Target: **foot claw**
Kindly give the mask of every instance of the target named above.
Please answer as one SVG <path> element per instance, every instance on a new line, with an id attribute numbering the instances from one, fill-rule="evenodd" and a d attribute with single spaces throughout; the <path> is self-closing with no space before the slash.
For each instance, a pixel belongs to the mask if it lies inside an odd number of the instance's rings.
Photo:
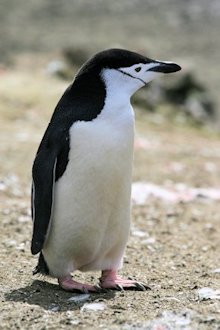
<path id="1" fill-rule="evenodd" d="M 123 291 L 124 289 L 122 285 L 118 284 L 116 284 L 115 287 L 115 289 L 119 291 Z"/>
<path id="2" fill-rule="evenodd" d="M 137 282 L 136 281 L 135 286 L 139 291 L 146 291 L 146 289 L 144 285 L 141 283 Z"/>
<path id="3" fill-rule="evenodd" d="M 142 284 L 145 288 L 147 290 L 152 290 L 152 288 L 151 287 L 147 285 L 142 283 Z"/>
<path id="4" fill-rule="evenodd" d="M 106 289 L 101 287 L 102 286 L 96 285 L 93 287 L 95 288 L 97 293 L 107 293 L 107 290 Z"/>
<path id="5" fill-rule="evenodd" d="M 102 276 L 100 279 L 100 286 L 103 288 L 107 289 L 120 290 L 118 291 L 127 290 L 133 290 L 144 291 L 151 288 L 148 287 L 148 286 L 140 282 L 136 282 L 135 280 L 128 280 L 121 278 L 118 276 L 116 271 L 107 270 L 102 272 Z"/>

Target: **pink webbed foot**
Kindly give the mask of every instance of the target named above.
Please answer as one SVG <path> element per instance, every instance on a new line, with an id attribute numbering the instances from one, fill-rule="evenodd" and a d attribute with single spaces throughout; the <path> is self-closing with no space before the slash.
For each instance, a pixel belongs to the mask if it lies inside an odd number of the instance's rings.
<path id="1" fill-rule="evenodd" d="M 71 275 L 66 275 L 68 276 L 58 278 L 58 282 L 60 287 L 66 291 L 77 292 L 85 293 L 92 292 L 98 292 L 101 290 L 100 287 L 87 284 L 84 284 L 73 280 Z"/>
<path id="2" fill-rule="evenodd" d="M 150 287 L 140 282 L 134 281 L 136 280 L 130 280 L 124 279 L 118 276 L 116 271 L 110 270 L 104 270 L 103 272 L 102 270 L 102 275 L 100 279 L 100 287 L 104 289 L 124 290 L 133 290 L 144 291 L 148 289 L 150 289 Z"/>

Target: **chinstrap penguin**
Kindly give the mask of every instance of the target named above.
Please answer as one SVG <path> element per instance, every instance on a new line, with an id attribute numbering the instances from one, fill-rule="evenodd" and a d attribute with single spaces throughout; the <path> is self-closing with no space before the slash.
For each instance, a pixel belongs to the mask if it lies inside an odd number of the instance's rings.
<path id="1" fill-rule="evenodd" d="M 130 103 L 130 98 L 137 90 L 162 73 L 172 73 L 182 69 L 177 64 L 150 59 L 131 51 L 120 49 L 109 49 L 97 54 L 85 63 L 77 74 L 73 82 L 64 93 L 57 105 L 39 147 L 33 164 L 32 201 L 33 234 L 31 248 L 32 254 L 40 253 L 38 264 L 34 273 L 43 273 L 58 278 L 59 285 L 66 291 L 96 292 L 99 288 L 108 289 L 132 289 L 145 290 L 145 285 L 136 281 L 124 279 L 117 275 L 117 271 L 122 267 L 123 257 L 130 229 L 130 207 L 134 133 L 134 116 L 133 109 Z M 71 275 L 75 270 L 86 271 L 98 270 L 102 271 L 99 286 L 84 284 L 74 281 Z"/>

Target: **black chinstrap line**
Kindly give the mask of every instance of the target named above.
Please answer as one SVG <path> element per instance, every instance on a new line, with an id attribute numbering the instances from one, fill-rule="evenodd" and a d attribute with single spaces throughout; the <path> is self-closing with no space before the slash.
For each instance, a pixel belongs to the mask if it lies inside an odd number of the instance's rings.
<path id="1" fill-rule="evenodd" d="M 146 86 L 147 84 L 145 81 L 140 78 L 132 76 L 132 75 L 119 69 L 116 70 L 124 74 L 125 75 L 126 75 L 134 79 L 136 79 L 140 81 Z"/>

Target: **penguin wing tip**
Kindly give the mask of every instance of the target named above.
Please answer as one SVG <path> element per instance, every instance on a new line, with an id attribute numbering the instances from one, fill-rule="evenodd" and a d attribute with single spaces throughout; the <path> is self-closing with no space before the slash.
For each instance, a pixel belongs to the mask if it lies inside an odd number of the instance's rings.
<path id="1" fill-rule="evenodd" d="M 37 241 L 32 241 L 31 248 L 31 253 L 34 255 L 39 254 L 37 253 L 41 252 L 42 248 L 42 246 L 41 242 Z"/>

